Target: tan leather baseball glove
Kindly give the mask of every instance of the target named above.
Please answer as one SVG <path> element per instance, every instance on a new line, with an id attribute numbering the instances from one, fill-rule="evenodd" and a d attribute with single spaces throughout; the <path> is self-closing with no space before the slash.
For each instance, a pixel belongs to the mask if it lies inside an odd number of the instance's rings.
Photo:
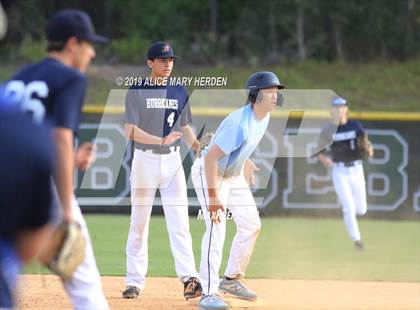
<path id="1" fill-rule="evenodd" d="M 55 229 L 49 243 L 41 252 L 38 260 L 45 265 L 50 270 L 61 277 L 65 281 L 69 280 L 78 266 L 81 264 L 85 256 L 86 241 L 82 233 L 80 224 L 76 222 L 67 223 L 63 222 Z"/>
<path id="2" fill-rule="evenodd" d="M 367 159 L 370 155 L 371 157 L 372 149 L 372 145 L 368 138 L 368 135 L 365 133 L 357 137 L 357 146 L 361 156 L 363 159 Z"/>
<path id="3" fill-rule="evenodd" d="M 210 144 L 212 137 L 213 139 L 214 133 L 215 132 L 207 132 L 204 136 L 199 139 L 199 145 L 197 149 L 196 156 L 197 157 L 199 157 L 200 156 L 203 149 Z"/>

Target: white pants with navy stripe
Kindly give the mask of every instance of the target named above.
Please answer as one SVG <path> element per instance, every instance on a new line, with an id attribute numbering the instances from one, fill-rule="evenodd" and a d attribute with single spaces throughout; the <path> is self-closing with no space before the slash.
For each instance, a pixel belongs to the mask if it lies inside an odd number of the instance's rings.
<path id="1" fill-rule="evenodd" d="M 228 263 L 224 275 L 228 277 L 243 277 L 252 254 L 255 243 L 261 229 L 261 224 L 256 204 L 248 185 L 243 175 L 223 179 L 219 190 L 220 198 L 223 204 L 232 214 L 235 225 L 237 230 L 231 245 Z M 200 274 L 201 283 L 203 288 L 203 294 L 210 295 L 218 292 L 219 280 L 219 271 L 222 259 L 223 246 L 225 238 L 226 224 L 226 217 L 221 215 L 221 223 L 216 224 L 210 219 L 210 215 L 208 211 L 208 193 L 205 173 L 204 170 L 204 157 L 195 160 L 192 169 L 192 178 L 197 196 L 201 205 L 206 225 L 206 229 L 202 241 L 201 251 Z"/>
<path id="2" fill-rule="evenodd" d="M 131 176 L 131 200 L 132 204 L 129 233 L 126 247 L 127 265 L 126 284 L 143 290 L 148 266 L 148 238 L 150 217 L 156 190 L 160 190 L 162 202 L 171 249 L 173 255 L 177 277 L 182 281 L 186 281 L 191 277 L 199 277 L 195 265 L 195 261 L 192 249 L 192 240 L 189 228 L 188 203 L 186 182 L 181 157 L 179 151 L 163 155 L 151 153 L 135 149 L 132 165 Z"/>
<path id="3" fill-rule="evenodd" d="M 100 275 L 96 263 L 91 241 L 86 223 L 75 197 L 73 197 L 72 205 L 73 219 L 79 223 L 86 241 L 86 253 L 83 261 L 77 268 L 69 281 L 63 282 L 63 286 L 70 299 L 70 301 L 74 309 L 79 310 L 95 309 L 96 310 L 107 310 L 109 307 L 103 292 Z M 54 226 L 61 222 L 61 215 L 62 211 L 58 203 L 58 196 L 54 184 L 52 189 L 53 193 L 53 213 L 52 222 Z"/>
<path id="4" fill-rule="evenodd" d="M 362 162 L 357 161 L 354 166 L 348 167 L 341 164 L 335 163 L 332 169 L 332 178 L 335 190 L 342 206 L 344 222 L 349 235 L 352 240 L 355 241 L 361 240 L 361 237 L 356 216 L 365 214 L 367 210 L 366 193 L 366 188 Z"/>

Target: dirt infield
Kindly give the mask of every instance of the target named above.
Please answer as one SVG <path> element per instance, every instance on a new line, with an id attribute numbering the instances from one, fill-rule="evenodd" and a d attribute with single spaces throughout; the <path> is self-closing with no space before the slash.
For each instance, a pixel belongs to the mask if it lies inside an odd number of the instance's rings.
<path id="1" fill-rule="evenodd" d="M 376 309 L 380 310 L 391 309 L 420 309 L 420 283 L 364 282 L 330 281 L 286 280 L 260 279 L 246 280 L 246 284 L 259 293 L 259 299 L 255 302 L 247 302 L 231 297 L 226 298 L 230 303 L 233 309 L 259 310 L 264 309 L 332 309 L 336 310 L 343 309 Z M 124 287 L 124 281 L 122 277 L 102 277 L 105 294 L 112 309 L 144 309 L 185 310 L 196 309 L 197 299 L 186 301 L 182 296 L 182 287 L 176 278 L 148 278 L 146 288 L 140 298 L 133 300 L 125 300 L 121 298 L 121 292 Z M 19 309 L 72 309 L 57 277 L 48 275 L 23 275 L 21 279 L 21 284 L 17 298 Z"/>

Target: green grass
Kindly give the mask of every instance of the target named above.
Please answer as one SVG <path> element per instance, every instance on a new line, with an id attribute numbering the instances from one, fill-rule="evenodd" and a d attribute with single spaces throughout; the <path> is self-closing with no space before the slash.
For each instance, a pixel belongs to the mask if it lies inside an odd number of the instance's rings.
<path id="1" fill-rule="evenodd" d="M 255 248 L 247 273 L 247 277 L 260 278 L 306 279 L 368 280 L 387 281 L 399 281 L 420 282 L 420 222 L 395 221 L 361 220 L 360 226 L 367 248 L 365 252 L 357 252 L 348 238 L 341 219 L 271 218 L 262 218 L 262 232 Z M 103 215 L 87 215 L 87 219 L 98 265 L 103 275 L 125 275 L 125 247 L 129 223 L 129 216 Z M 170 250 L 164 218 L 160 216 L 153 216 L 150 224 L 149 247 L 149 276 L 175 276 L 173 260 Z M 191 218 L 190 223 L 197 266 L 199 261 L 201 239 L 204 229 L 204 222 Z M 225 268 L 231 241 L 235 230 L 233 222 L 229 220 L 221 273 Z M 36 266 L 26 270 L 30 273 L 39 272 L 40 268 Z"/>

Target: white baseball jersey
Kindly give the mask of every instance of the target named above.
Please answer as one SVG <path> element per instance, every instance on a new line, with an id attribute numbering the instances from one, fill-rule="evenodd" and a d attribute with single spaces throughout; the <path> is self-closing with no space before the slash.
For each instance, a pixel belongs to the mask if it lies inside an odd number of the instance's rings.
<path id="1" fill-rule="evenodd" d="M 227 117 L 222 122 L 216 131 L 214 136 L 208 146 L 202 152 L 203 156 L 205 156 L 210 148 L 215 144 L 222 150 L 225 155 L 218 161 L 219 172 L 221 175 L 236 176 L 240 174 L 245 162 L 255 150 L 258 144 L 262 138 L 268 126 L 270 116 L 268 113 L 265 118 L 261 120 L 258 120 L 252 110 L 251 105 L 247 105 L 233 112 Z"/>

